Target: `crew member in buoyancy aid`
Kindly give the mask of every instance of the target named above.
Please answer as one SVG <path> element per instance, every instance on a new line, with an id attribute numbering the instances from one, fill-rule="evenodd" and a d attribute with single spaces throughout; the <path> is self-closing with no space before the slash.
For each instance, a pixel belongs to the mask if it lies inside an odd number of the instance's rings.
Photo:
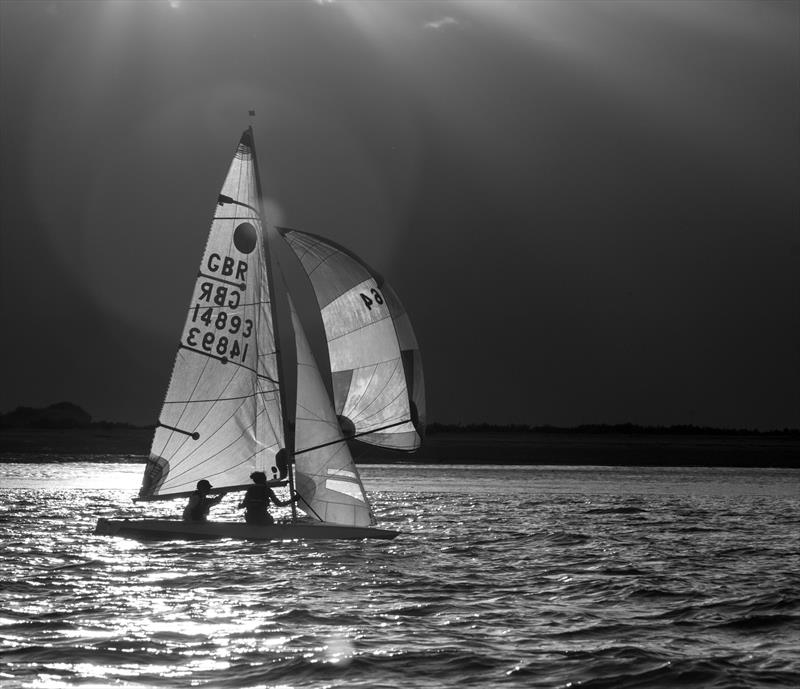
<path id="1" fill-rule="evenodd" d="M 224 498 L 222 494 L 212 498 L 207 497 L 208 492 L 211 490 L 212 486 L 208 480 L 203 479 L 197 482 L 197 489 L 191 495 L 183 513 L 183 520 L 188 521 L 198 521 L 202 522 L 206 521 L 210 508 L 220 502 Z"/>
<path id="2" fill-rule="evenodd" d="M 269 511 L 270 502 L 281 507 L 288 506 L 298 498 L 283 501 L 277 498 L 268 484 L 265 472 L 257 471 L 249 475 L 255 485 L 249 487 L 238 508 L 245 508 L 245 521 L 249 524 L 273 524 L 274 520 Z"/>

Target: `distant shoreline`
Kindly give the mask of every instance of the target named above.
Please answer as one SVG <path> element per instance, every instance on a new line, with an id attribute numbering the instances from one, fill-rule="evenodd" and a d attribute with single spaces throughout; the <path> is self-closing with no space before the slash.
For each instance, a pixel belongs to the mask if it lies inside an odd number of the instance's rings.
<path id="1" fill-rule="evenodd" d="M 410 454 L 388 452 L 360 444 L 354 453 L 357 463 L 477 464 L 653 466 L 768 467 L 800 468 L 800 438 L 795 434 L 676 434 L 603 432 L 599 433 L 558 431 L 554 432 L 477 432 L 461 430 L 457 432 L 439 431 L 428 436 L 421 450 Z M 95 461 L 144 463 L 149 452 L 153 429 L 91 427 L 83 429 L 0 429 L 0 462 L 57 462 L 86 461 L 87 454 Z"/>

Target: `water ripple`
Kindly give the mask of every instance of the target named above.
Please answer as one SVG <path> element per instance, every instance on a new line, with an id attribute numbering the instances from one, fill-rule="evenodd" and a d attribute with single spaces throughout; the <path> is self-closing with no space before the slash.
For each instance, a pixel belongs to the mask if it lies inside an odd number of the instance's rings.
<path id="1" fill-rule="evenodd" d="M 729 495 L 706 470 L 602 470 L 594 483 L 589 469 L 491 470 L 415 467 L 413 482 L 402 467 L 365 467 L 365 481 L 375 498 L 379 521 L 403 531 L 396 541 L 320 543 L 171 542 L 148 544 L 91 535 L 97 516 L 141 516 L 125 490 L 80 490 L 45 466 L 29 485 L 6 464 L 14 488 L 0 490 L 0 537 L 4 546 L 0 575 L 0 685 L 31 686 L 237 687 L 248 686 L 315 687 L 756 687 L 800 685 L 800 533 L 800 493 L 795 472 L 726 472 Z M 106 464 L 59 465 L 59 471 L 76 471 L 77 481 L 97 470 L 116 477 L 117 485 L 129 468 Z M 238 519 L 232 498 L 218 506 L 219 518 Z M 179 505 L 148 505 L 149 513 L 177 516 Z M 394 490 L 395 481 L 412 490 Z"/>

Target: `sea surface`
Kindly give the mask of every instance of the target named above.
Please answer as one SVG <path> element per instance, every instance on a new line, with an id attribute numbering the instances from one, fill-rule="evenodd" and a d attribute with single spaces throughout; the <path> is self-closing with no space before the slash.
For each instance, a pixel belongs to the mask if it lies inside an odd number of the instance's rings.
<path id="1" fill-rule="evenodd" d="M 402 530 L 396 541 L 259 543 L 229 541 L 144 543 L 92 534 L 97 517 L 179 516 L 183 501 L 133 505 L 143 465 L 105 462 L 0 463 L 0 687 L 276 687 L 800 687 L 800 470 L 769 469 L 366 465 L 360 468 L 381 525 Z M 218 519 L 239 519 L 230 495 L 211 514 Z"/>

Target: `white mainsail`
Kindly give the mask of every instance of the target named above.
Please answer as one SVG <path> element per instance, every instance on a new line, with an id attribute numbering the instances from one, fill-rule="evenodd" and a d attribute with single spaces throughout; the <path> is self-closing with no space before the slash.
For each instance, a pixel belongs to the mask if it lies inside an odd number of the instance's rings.
<path id="1" fill-rule="evenodd" d="M 359 258 L 341 246 L 313 234 L 282 228 L 282 233 L 311 281 L 321 313 L 327 340 L 335 408 L 341 424 L 348 435 L 359 434 L 359 440 L 398 450 L 413 451 L 419 447 L 424 427 L 425 407 L 421 359 L 416 339 L 405 310 L 391 287 Z"/>
<path id="2" fill-rule="evenodd" d="M 199 479 L 207 479 L 216 487 L 249 483 L 249 474 L 255 470 L 263 471 L 275 464 L 275 454 L 285 445 L 279 391 L 279 377 L 262 224 L 256 212 L 241 205 L 227 205 L 216 210 L 191 301 L 140 492 L 141 499 L 191 492 Z M 251 139 L 249 129 L 241 138 L 220 193 L 257 209 L 259 200 Z"/>

